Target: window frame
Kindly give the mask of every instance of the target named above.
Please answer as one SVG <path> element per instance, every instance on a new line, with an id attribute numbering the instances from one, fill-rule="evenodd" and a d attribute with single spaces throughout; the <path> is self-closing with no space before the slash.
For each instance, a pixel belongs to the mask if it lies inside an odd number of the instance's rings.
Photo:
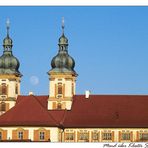
<path id="1" fill-rule="evenodd" d="M 73 132 L 66 132 L 65 135 L 65 141 L 68 141 L 66 142 L 70 141 L 74 141 L 75 139 L 75 133 Z M 73 138 L 72 139 L 68 138 L 67 139 L 67 135 L 69 138 L 69 135 L 72 135 Z"/>
<path id="2" fill-rule="evenodd" d="M 63 88 L 62 83 L 58 83 L 57 92 L 58 95 L 62 95 L 63 93 Z"/>
<path id="3" fill-rule="evenodd" d="M 99 131 L 92 131 L 92 141 L 98 141 L 99 139 Z M 95 139 L 94 137 L 95 133 L 97 135 Z"/>
<path id="4" fill-rule="evenodd" d="M 148 132 L 139 132 L 139 140 L 142 141 L 148 141 Z M 146 134 L 147 135 L 147 139 L 143 139 L 143 137 L 141 140 L 140 136 Z"/>
<path id="5" fill-rule="evenodd" d="M 41 141 L 45 140 L 45 132 L 44 131 L 40 131 L 39 134 L 39 140 Z"/>
<path id="6" fill-rule="evenodd" d="M 112 141 L 113 137 L 113 133 L 111 132 L 102 132 L 102 140 L 105 141 Z"/>
<path id="7" fill-rule="evenodd" d="M 7 95 L 7 85 L 4 83 L 2 83 L 1 88 L 1 95 Z"/>
<path id="8" fill-rule="evenodd" d="M 62 104 L 61 103 L 57 103 L 57 108 L 58 110 L 62 109 Z"/>
<path id="9" fill-rule="evenodd" d="M 2 140 L 2 132 L 0 130 L 0 140 Z"/>
<path id="10" fill-rule="evenodd" d="M 19 140 L 23 140 L 24 136 L 24 135 L 23 131 L 18 131 L 18 138 Z"/>
<path id="11" fill-rule="evenodd" d="M 5 112 L 6 110 L 6 103 L 5 102 L 1 102 L 0 105 L 0 112 Z"/>
<path id="12" fill-rule="evenodd" d="M 89 132 L 87 131 L 80 131 L 79 134 L 79 139 L 77 140 L 82 141 L 89 141 Z M 81 137 L 82 137 L 82 138 L 81 139 Z"/>
<path id="13" fill-rule="evenodd" d="M 131 133 L 129 132 L 121 132 L 121 141 L 131 141 Z M 122 135 L 125 134 L 124 136 Z M 127 137 L 127 135 L 128 135 L 128 136 Z"/>
<path id="14" fill-rule="evenodd" d="M 16 83 L 15 88 L 15 93 L 18 94 L 18 85 Z"/>

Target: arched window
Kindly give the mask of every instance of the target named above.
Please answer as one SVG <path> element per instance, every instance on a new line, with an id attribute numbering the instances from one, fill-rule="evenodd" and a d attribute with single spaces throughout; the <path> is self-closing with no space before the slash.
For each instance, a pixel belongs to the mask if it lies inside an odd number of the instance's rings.
<path id="1" fill-rule="evenodd" d="M 7 93 L 7 87 L 5 83 L 3 83 L 2 86 L 2 95 L 6 95 Z"/>
<path id="2" fill-rule="evenodd" d="M 15 89 L 15 93 L 18 94 L 18 85 L 16 83 Z"/>
<path id="3" fill-rule="evenodd" d="M 58 95 L 61 95 L 62 93 L 62 83 L 58 83 Z"/>

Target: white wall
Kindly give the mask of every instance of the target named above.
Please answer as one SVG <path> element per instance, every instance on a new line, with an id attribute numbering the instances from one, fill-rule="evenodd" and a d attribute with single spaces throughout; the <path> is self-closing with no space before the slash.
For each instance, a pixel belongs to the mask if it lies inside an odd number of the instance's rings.
<path id="1" fill-rule="evenodd" d="M 40 128 L 42 127 L 6 127 L 0 129 L 7 130 L 7 139 L 12 139 L 12 131 L 15 130 L 19 128 L 23 128 L 25 130 L 29 130 L 29 137 L 28 135 L 29 139 L 31 139 L 33 142 L 34 138 L 34 130 L 38 130 Z M 59 140 L 59 131 L 57 127 L 43 127 L 44 128 L 47 130 L 50 130 L 50 138 L 51 142 L 58 142 Z"/>
<path id="2" fill-rule="evenodd" d="M 113 130 L 114 134 L 114 142 L 118 142 L 119 140 L 119 131 L 123 131 L 128 132 L 126 131 L 131 132 L 133 132 L 133 141 L 136 141 L 137 139 L 137 131 L 139 132 L 143 131 L 141 132 L 145 132 L 148 133 L 148 128 L 67 128 L 65 129 L 63 134 L 64 136 L 64 133 L 68 133 L 68 131 L 74 132 L 76 133 L 75 138 L 76 143 L 78 139 L 77 138 L 77 132 L 81 132 L 79 131 L 81 130 L 85 131 L 84 130 L 89 132 L 89 142 L 91 142 L 91 136 L 92 138 L 91 132 L 94 132 L 92 131 L 97 130 L 99 133 L 99 141 L 101 141 L 101 132 L 109 131 L 112 132 Z M 105 140 L 104 142 L 106 142 Z"/>

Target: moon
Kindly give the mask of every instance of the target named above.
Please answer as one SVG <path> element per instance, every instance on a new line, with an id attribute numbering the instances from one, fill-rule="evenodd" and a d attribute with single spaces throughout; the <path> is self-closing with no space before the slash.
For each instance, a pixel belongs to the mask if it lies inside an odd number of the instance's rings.
<path id="1" fill-rule="evenodd" d="M 36 76 L 31 76 L 30 79 L 30 83 L 33 85 L 38 85 L 39 83 L 39 78 Z"/>

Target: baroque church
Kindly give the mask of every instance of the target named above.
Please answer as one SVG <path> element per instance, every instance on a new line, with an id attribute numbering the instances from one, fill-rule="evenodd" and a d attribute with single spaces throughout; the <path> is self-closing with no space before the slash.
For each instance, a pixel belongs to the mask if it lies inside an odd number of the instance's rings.
<path id="1" fill-rule="evenodd" d="M 96 95 L 90 94 L 88 90 L 85 95 L 76 95 L 76 79 L 78 75 L 74 69 L 75 67 L 75 61 L 68 53 L 68 40 L 64 33 L 64 23 L 62 23 L 62 34 L 58 42 L 59 49 L 56 56 L 51 60 L 51 67 L 48 73 L 49 79 L 49 94 L 42 96 L 38 96 L 31 93 L 26 96 L 20 94 L 20 86 L 22 74 L 20 73 L 19 68 L 20 64 L 18 59 L 13 54 L 13 42 L 9 34 L 10 25 L 8 21 L 7 24 L 7 33 L 6 37 L 3 41 L 3 53 L 0 58 L 0 141 L 3 142 L 15 141 L 38 142 L 90 142 L 135 142 L 148 141 L 148 111 L 147 107 L 148 103 L 148 95 Z"/>

